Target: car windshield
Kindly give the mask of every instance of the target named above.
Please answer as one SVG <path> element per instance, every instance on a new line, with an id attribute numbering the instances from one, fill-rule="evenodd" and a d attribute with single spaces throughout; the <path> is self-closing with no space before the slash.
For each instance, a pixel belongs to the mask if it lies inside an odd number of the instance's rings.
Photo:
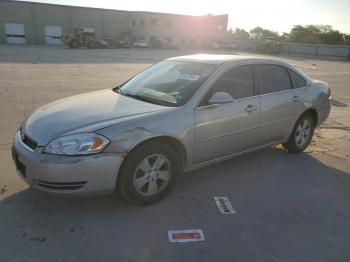
<path id="1" fill-rule="evenodd" d="M 143 101 L 166 106 L 181 106 L 188 102 L 195 92 L 208 77 L 215 68 L 215 65 L 181 61 L 163 61 L 143 71 L 119 87 L 114 90 L 123 95 L 129 96 Z"/>

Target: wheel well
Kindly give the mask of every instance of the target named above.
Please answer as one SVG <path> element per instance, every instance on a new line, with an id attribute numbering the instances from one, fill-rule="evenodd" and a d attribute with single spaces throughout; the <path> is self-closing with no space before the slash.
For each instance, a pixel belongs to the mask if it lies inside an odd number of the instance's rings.
<path id="1" fill-rule="evenodd" d="M 314 109 L 309 109 L 305 111 L 302 115 L 302 116 L 306 114 L 312 115 L 311 116 L 315 121 L 315 126 L 317 126 L 318 120 L 318 115 L 316 110 Z"/>
<path id="2" fill-rule="evenodd" d="M 177 139 L 167 136 L 158 136 L 160 137 L 156 137 L 145 140 L 138 144 L 130 151 L 128 153 L 126 157 L 131 153 L 137 148 L 142 145 L 148 144 L 151 143 L 161 143 L 169 145 L 176 153 L 179 157 L 180 170 L 184 169 L 187 163 L 187 156 L 186 151 L 184 147 L 181 142 L 180 143 Z"/>

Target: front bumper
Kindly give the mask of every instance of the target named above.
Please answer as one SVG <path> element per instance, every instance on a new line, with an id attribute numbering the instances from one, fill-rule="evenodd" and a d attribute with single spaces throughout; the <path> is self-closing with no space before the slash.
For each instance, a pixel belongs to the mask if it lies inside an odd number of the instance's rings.
<path id="1" fill-rule="evenodd" d="M 40 152 L 41 149 L 32 150 L 25 145 L 22 140 L 18 131 L 15 136 L 14 143 L 12 149 L 12 153 L 16 166 L 17 172 L 30 186 L 49 193 L 65 195 L 89 195 L 102 194 L 114 192 L 116 185 L 117 177 L 123 158 L 121 155 L 111 154 L 99 154 L 84 156 L 68 156 L 44 154 Z"/>

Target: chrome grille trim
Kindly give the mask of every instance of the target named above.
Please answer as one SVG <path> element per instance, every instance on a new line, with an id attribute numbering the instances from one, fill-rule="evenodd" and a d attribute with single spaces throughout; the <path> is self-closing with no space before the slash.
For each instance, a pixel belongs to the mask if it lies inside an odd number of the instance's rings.
<path id="1" fill-rule="evenodd" d="M 76 190 L 80 189 L 86 185 L 87 181 L 66 182 L 50 182 L 41 180 L 37 180 L 37 185 L 46 189 L 55 190 Z"/>

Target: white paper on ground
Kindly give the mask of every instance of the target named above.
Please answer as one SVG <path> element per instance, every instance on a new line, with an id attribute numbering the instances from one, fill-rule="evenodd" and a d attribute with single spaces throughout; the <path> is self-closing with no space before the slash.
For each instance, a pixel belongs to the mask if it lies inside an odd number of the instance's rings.
<path id="1" fill-rule="evenodd" d="M 169 230 L 168 233 L 169 242 L 187 242 L 204 241 L 205 239 L 204 235 L 202 230 L 198 229 L 194 229 L 190 230 Z"/>

